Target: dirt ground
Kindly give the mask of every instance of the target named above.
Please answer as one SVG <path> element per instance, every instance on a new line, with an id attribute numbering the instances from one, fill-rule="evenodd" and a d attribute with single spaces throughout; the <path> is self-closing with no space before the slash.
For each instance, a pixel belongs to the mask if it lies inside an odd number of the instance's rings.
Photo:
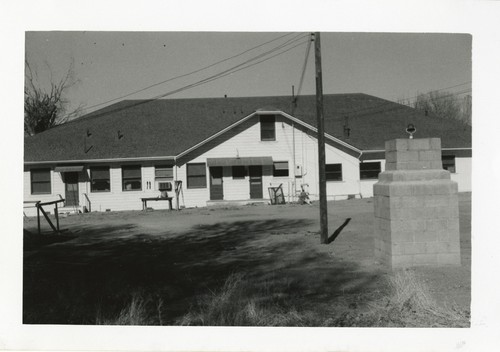
<path id="1" fill-rule="evenodd" d="M 373 246 L 373 199 L 354 199 L 328 203 L 328 221 L 332 242 L 326 246 L 319 243 L 319 205 L 253 205 L 237 207 L 185 209 L 180 211 L 136 211 L 80 214 L 60 218 L 61 228 L 65 230 L 62 235 L 36 234 L 36 218 L 25 218 L 23 313 L 25 323 L 94 324 L 98 316 L 115 314 L 138 292 L 161 298 L 164 306 L 160 319 L 163 324 L 172 324 L 190 309 L 200 297 L 221 287 L 228 276 L 235 273 L 242 273 L 263 287 L 271 281 L 280 281 L 283 288 L 280 299 L 290 299 L 289 304 L 302 311 L 320 311 L 326 316 L 333 314 L 341 305 L 350 308 L 369 303 L 371 298 L 384 292 L 389 271 L 375 260 Z M 455 306 L 462 310 L 470 310 L 471 274 L 471 194 L 460 194 L 460 229 L 462 266 L 424 267 L 412 269 L 417 277 L 427 284 L 434 299 L 444 306 Z M 43 230 L 48 231 L 48 226 L 42 218 Z"/>

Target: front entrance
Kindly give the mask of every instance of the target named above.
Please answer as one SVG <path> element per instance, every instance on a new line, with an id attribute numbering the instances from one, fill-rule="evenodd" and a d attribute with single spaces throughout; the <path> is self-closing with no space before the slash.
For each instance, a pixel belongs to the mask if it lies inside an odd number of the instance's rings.
<path id="1" fill-rule="evenodd" d="M 224 196 L 223 195 L 223 168 L 221 167 L 210 167 L 210 200 L 223 200 Z"/>
<path id="2" fill-rule="evenodd" d="M 262 166 L 258 165 L 259 166 L 249 166 L 249 171 L 250 193 L 250 199 L 261 199 L 263 198 L 263 194 L 262 171 Z"/>
<path id="3" fill-rule="evenodd" d="M 79 206 L 79 193 L 78 176 L 78 172 L 64 172 L 65 194 L 65 206 Z"/>

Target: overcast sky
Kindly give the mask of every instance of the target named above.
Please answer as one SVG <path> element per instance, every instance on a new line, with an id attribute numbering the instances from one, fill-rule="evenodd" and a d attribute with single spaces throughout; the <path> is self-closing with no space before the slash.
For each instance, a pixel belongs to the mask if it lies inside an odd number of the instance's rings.
<path id="1" fill-rule="evenodd" d="M 228 60 L 191 75 L 167 82 L 126 97 L 130 99 L 152 98 L 186 86 L 238 65 L 284 44 L 283 48 L 248 64 L 264 61 L 208 83 L 168 96 L 168 98 L 184 98 L 236 96 L 292 95 L 292 85 L 297 93 L 307 51 L 308 33 L 215 32 L 37 32 L 26 32 L 26 56 L 42 81 L 46 83 L 52 74 L 53 79 L 60 79 L 73 60 L 78 83 L 69 91 L 68 97 L 73 105 L 83 104 L 90 111 L 104 106 L 115 99 L 121 100 L 123 96 L 183 74 L 189 73 L 226 59 Z M 471 54 L 472 36 L 465 34 L 358 33 L 343 33 L 323 32 L 321 36 L 324 93 L 365 93 L 392 100 L 413 97 L 420 92 L 446 88 L 462 96 L 471 90 Z M 309 53 L 301 94 L 315 94 L 314 57 L 314 44 Z"/>

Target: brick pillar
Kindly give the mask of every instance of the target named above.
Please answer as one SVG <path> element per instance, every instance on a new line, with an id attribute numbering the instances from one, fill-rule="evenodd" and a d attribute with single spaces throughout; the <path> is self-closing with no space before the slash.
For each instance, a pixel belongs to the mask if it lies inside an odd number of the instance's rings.
<path id="1" fill-rule="evenodd" d="M 458 192 L 457 183 L 451 181 L 449 172 L 442 169 L 441 152 L 441 141 L 438 137 L 426 139 L 399 139 L 387 141 L 385 145 L 386 154 L 386 171 L 379 174 L 379 180 L 374 186 L 375 230 L 375 253 L 378 260 L 392 267 L 427 265 L 460 265 L 460 250 Z"/>

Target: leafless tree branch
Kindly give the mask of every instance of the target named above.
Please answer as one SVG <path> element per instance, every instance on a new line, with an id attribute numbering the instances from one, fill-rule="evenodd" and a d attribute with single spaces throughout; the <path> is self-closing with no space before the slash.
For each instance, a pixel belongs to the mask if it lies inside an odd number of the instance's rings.
<path id="1" fill-rule="evenodd" d="M 456 94 L 442 91 L 431 91 L 431 92 L 420 94 L 417 97 L 413 107 L 425 111 L 426 114 L 431 114 L 441 118 L 457 120 L 466 124 L 471 124 L 471 109 L 472 99 L 470 95 L 464 97 L 460 97 Z"/>
<path id="2" fill-rule="evenodd" d="M 72 61 L 68 69 L 62 78 L 57 82 L 54 81 L 52 71 L 49 66 L 50 78 L 50 88 L 46 89 L 39 83 L 37 71 L 33 69 L 28 60 L 26 58 L 25 63 L 25 88 L 24 93 L 25 97 L 24 118 L 24 124 L 25 132 L 31 135 L 38 133 L 51 128 L 58 124 L 66 122 L 81 115 L 83 108 L 82 104 L 68 113 L 69 102 L 64 96 L 70 88 L 79 82 L 74 77 L 74 62 Z"/>

